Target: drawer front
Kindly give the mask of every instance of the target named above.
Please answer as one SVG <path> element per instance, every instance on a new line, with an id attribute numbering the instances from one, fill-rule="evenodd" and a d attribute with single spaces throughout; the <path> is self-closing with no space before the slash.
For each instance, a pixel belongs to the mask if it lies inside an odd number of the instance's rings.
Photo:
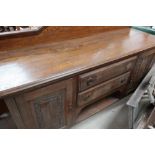
<path id="1" fill-rule="evenodd" d="M 78 106 L 81 106 L 86 105 L 92 102 L 97 99 L 101 98 L 114 92 L 119 88 L 127 83 L 128 79 L 130 75 L 130 72 L 128 72 L 124 74 L 113 79 L 96 86 L 80 93 L 79 92 L 78 99 Z"/>
<path id="2" fill-rule="evenodd" d="M 101 68 L 91 72 L 84 74 L 80 76 L 79 77 L 79 91 L 82 91 L 87 89 L 95 85 L 105 81 L 110 80 L 110 79 L 120 75 L 129 71 L 132 70 L 133 67 L 135 63 L 136 59 L 136 57 L 132 57 L 132 58 L 116 63 L 106 67 Z"/>

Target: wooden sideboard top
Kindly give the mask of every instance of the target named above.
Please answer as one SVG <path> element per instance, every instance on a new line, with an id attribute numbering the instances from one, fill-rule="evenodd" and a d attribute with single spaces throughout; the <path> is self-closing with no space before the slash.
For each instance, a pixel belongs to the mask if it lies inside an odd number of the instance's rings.
<path id="1" fill-rule="evenodd" d="M 132 56 L 138 53 L 147 49 L 155 48 L 155 36 L 134 29 L 128 28 L 123 29 L 111 31 L 97 34 L 86 37 L 64 41 L 53 43 L 40 45 L 27 48 L 20 49 L 9 51 L 0 51 L 0 98 L 29 88 L 36 87 L 40 86 L 42 84 L 46 84 L 49 82 L 53 82 L 64 78 L 68 78 L 72 76 L 92 69 L 118 60 L 123 58 Z"/>

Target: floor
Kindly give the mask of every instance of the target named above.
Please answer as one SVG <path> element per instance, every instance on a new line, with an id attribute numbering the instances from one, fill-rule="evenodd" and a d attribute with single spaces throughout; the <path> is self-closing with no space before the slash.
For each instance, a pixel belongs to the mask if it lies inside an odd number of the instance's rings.
<path id="1" fill-rule="evenodd" d="M 72 127 L 72 129 L 127 129 L 128 127 L 128 109 L 125 103 L 126 103 L 129 98 L 129 97 L 130 96 L 126 97 L 121 100 L 120 100 L 116 103 L 101 111 L 87 119 L 79 123 Z"/>
<path id="2" fill-rule="evenodd" d="M 127 107 L 125 104 L 129 97 L 127 97 L 120 100 L 114 104 L 92 116 L 85 120 L 77 124 L 70 129 L 126 129 L 128 128 Z M 6 117 L 0 119 L 0 129 L 16 129 L 16 126 L 13 121 L 10 115 Z"/>

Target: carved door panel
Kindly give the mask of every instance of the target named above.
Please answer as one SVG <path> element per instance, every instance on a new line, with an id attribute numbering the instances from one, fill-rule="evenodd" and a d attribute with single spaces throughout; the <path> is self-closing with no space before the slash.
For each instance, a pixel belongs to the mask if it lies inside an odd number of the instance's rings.
<path id="1" fill-rule="evenodd" d="M 60 128 L 65 126 L 66 125 L 65 114 L 65 90 L 60 90 L 60 91 L 43 96 L 41 98 L 37 98 L 29 103 L 32 109 L 36 123 L 39 128 Z"/>
<path id="2" fill-rule="evenodd" d="M 13 117 L 17 123 L 16 123 L 19 128 L 64 128 L 69 125 L 70 125 L 72 117 L 72 110 L 73 104 L 72 106 L 73 99 L 72 101 L 73 95 L 73 81 L 74 80 L 70 79 L 65 81 L 64 81 L 38 89 L 33 91 L 22 94 L 14 97 L 11 102 L 7 101 L 8 106 L 8 108 L 12 101 L 13 101 L 15 106 L 18 111 L 20 118 L 20 123 L 17 119 L 14 115 L 16 115 L 12 112 Z M 10 112 L 11 110 L 13 108 L 10 108 Z"/>
<path id="3" fill-rule="evenodd" d="M 155 49 L 151 49 L 153 50 L 147 51 L 139 56 L 138 59 L 138 60 L 135 67 L 131 77 L 130 86 L 129 84 L 129 89 L 135 89 L 138 85 L 148 72 L 152 66 L 155 61 Z"/>

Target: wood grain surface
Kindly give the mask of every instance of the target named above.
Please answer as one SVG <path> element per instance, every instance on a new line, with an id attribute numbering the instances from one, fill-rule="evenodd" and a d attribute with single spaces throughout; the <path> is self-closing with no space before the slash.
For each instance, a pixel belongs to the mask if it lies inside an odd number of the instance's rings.
<path id="1" fill-rule="evenodd" d="M 0 51 L 17 49 L 19 48 L 23 48 L 33 46 L 40 44 L 51 43 L 65 40 L 78 38 L 81 37 L 88 36 L 90 35 L 108 31 L 121 29 L 127 27 L 119 26 L 51 26 L 45 27 L 44 25 L 44 27 L 39 30 L 40 31 L 35 31 L 22 33 L 20 32 L 16 34 L 8 35 L 4 36 L 0 36 Z"/>
<path id="2" fill-rule="evenodd" d="M 125 28 L 123 29 L 115 30 L 107 32 L 94 34 L 90 36 L 52 43 L 41 44 L 31 47 L 8 50 L 4 50 L 0 52 L 0 97 L 4 96 L 43 84 L 70 77 L 80 74 L 101 66 L 107 65 L 108 63 L 117 62 L 117 60 L 123 59 L 137 54 L 141 52 L 155 47 L 155 36 L 147 34 L 137 30 L 129 28 Z M 33 40 L 29 40 L 29 42 L 33 42 Z M 18 40 L 20 43 L 20 38 Z"/>

